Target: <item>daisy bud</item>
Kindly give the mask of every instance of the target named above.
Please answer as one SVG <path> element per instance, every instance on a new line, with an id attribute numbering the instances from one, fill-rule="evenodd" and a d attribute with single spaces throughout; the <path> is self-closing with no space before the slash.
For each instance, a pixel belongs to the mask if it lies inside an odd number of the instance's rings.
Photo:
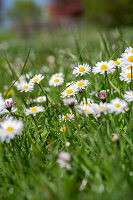
<path id="1" fill-rule="evenodd" d="M 67 106 L 73 107 L 77 102 L 75 98 L 69 97 L 71 98 L 65 99 L 64 100 L 64 105 L 69 105 Z"/>
<path id="2" fill-rule="evenodd" d="M 125 110 L 127 113 L 129 111 L 129 107 L 126 107 Z"/>
<path id="3" fill-rule="evenodd" d="M 106 91 L 102 91 L 96 96 L 99 96 L 97 97 L 103 101 L 106 101 Z"/>
<path id="4" fill-rule="evenodd" d="M 8 98 L 10 99 L 5 100 L 6 108 L 10 113 L 12 107 L 14 103 L 12 98 Z"/>
<path id="5" fill-rule="evenodd" d="M 112 136 L 112 142 L 119 142 L 119 136 L 117 134 L 113 133 Z"/>
<path id="6" fill-rule="evenodd" d="M 96 114 L 96 118 L 100 118 L 102 116 L 100 114 Z"/>
<path id="7" fill-rule="evenodd" d="M 70 142 L 66 142 L 65 146 L 66 145 L 68 147 L 71 145 Z"/>

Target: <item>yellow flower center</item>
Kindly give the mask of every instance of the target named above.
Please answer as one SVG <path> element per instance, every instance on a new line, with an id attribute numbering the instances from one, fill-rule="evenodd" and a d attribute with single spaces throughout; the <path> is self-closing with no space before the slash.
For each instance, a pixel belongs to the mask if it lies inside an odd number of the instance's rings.
<path id="1" fill-rule="evenodd" d="M 120 62 L 116 60 L 116 61 L 113 62 L 117 65 L 121 64 L 120 63 Z"/>
<path id="2" fill-rule="evenodd" d="M 118 108 L 120 107 L 120 104 L 115 104 L 115 107 Z"/>
<path id="3" fill-rule="evenodd" d="M 38 100 L 42 101 L 45 99 L 41 98 Z"/>
<path id="4" fill-rule="evenodd" d="M 79 67 L 79 72 L 81 72 L 85 71 L 85 68 L 83 67 Z"/>
<path id="5" fill-rule="evenodd" d="M 133 53 L 133 49 L 132 48 L 131 53 Z"/>
<path id="6" fill-rule="evenodd" d="M 24 89 L 28 89 L 28 86 L 26 85 L 23 86 Z"/>
<path id="7" fill-rule="evenodd" d="M 34 82 L 38 82 L 39 80 L 40 79 L 36 78 L 35 77 Z"/>
<path id="8" fill-rule="evenodd" d="M 59 82 L 59 79 L 54 79 L 54 82 Z"/>
<path id="9" fill-rule="evenodd" d="M 127 76 L 127 78 L 131 78 L 131 73 L 128 73 Z"/>
<path id="10" fill-rule="evenodd" d="M 129 56 L 128 59 L 129 62 L 133 62 L 133 56 Z"/>
<path id="11" fill-rule="evenodd" d="M 102 106 L 99 108 L 103 109 L 106 107 Z"/>
<path id="12" fill-rule="evenodd" d="M 78 86 L 80 86 L 84 85 L 84 82 L 80 82 L 79 81 Z"/>
<path id="13" fill-rule="evenodd" d="M 84 110 L 85 114 L 87 111 L 86 107 Z"/>
<path id="14" fill-rule="evenodd" d="M 128 65 L 127 70 L 131 70 L 131 66 L 129 66 Z"/>
<path id="15" fill-rule="evenodd" d="M 13 128 L 9 126 L 9 127 L 6 128 L 6 131 L 9 132 L 13 131 Z"/>
<path id="16" fill-rule="evenodd" d="M 65 126 L 60 129 L 65 132 L 66 130 L 66 126 Z"/>
<path id="17" fill-rule="evenodd" d="M 65 118 L 63 119 L 70 118 L 70 115 L 69 114 L 63 117 Z"/>
<path id="18" fill-rule="evenodd" d="M 34 107 L 32 108 L 31 109 L 32 112 L 36 112 L 37 110 L 38 109 Z"/>
<path id="19" fill-rule="evenodd" d="M 66 92 L 68 94 L 72 94 L 73 92 L 73 90 L 71 89 L 67 89 Z"/>
<path id="20" fill-rule="evenodd" d="M 59 77 L 59 75 L 54 76 L 57 77 Z"/>
<path id="21" fill-rule="evenodd" d="M 107 65 L 102 65 L 101 68 L 101 70 L 106 70 L 108 68 Z"/>

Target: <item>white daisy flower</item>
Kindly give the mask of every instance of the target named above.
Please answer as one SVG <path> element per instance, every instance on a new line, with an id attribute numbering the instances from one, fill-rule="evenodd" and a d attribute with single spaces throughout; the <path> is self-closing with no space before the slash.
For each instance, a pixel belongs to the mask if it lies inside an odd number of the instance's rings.
<path id="1" fill-rule="evenodd" d="M 41 83 L 39 82 L 44 79 L 44 76 L 41 74 L 37 74 L 39 75 L 35 75 L 30 81 L 32 83 L 37 84 Z"/>
<path id="2" fill-rule="evenodd" d="M 60 128 L 61 133 L 62 132 L 66 132 L 66 126 L 64 124 L 64 126 Z"/>
<path id="3" fill-rule="evenodd" d="M 73 86 L 70 86 L 64 90 L 61 94 L 62 99 L 63 98 L 68 97 L 70 97 L 76 94 L 78 91 L 77 87 Z"/>
<path id="4" fill-rule="evenodd" d="M 86 64 L 82 64 L 84 65 L 78 65 L 78 67 L 75 67 L 73 71 L 73 74 L 76 74 L 76 76 L 81 75 L 81 76 L 85 74 L 88 74 L 91 70 L 90 66 Z"/>
<path id="5" fill-rule="evenodd" d="M 33 106 L 35 107 L 31 107 L 25 110 L 26 115 L 34 114 L 32 115 L 36 116 L 36 114 L 44 111 L 44 108 L 41 106 Z"/>
<path id="6" fill-rule="evenodd" d="M 121 81 L 124 81 L 128 83 L 131 82 L 131 76 L 133 80 L 133 72 L 131 75 L 131 71 L 127 70 L 124 70 L 126 71 L 123 71 L 120 73 L 120 77 L 119 77 Z"/>
<path id="7" fill-rule="evenodd" d="M 39 96 L 41 97 L 37 97 L 34 101 L 34 102 L 41 103 L 46 102 L 46 96 Z"/>
<path id="8" fill-rule="evenodd" d="M 120 66 L 121 64 L 121 59 L 119 57 L 118 59 L 114 61 L 114 62 L 116 66 Z"/>
<path id="9" fill-rule="evenodd" d="M 91 107 L 93 105 L 94 101 L 91 99 L 87 99 L 87 101 L 84 97 L 82 102 L 81 100 L 80 106 L 81 104 L 81 106 L 86 105 L 87 105 Z"/>
<path id="10" fill-rule="evenodd" d="M 133 100 L 133 91 L 129 90 L 131 91 L 126 91 L 124 97 L 127 102 L 132 102 Z"/>
<path id="11" fill-rule="evenodd" d="M 22 92 L 32 92 L 34 88 L 34 87 L 33 83 L 29 82 L 30 83 L 24 82 L 20 83 L 22 84 L 18 84 L 20 85 L 16 88 Z"/>
<path id="12" fill-rule="evenodd" d="M 125 108 L 127 105 L 126 101 L 122 100 L 118 98 L 114 98 L 116 99 L 110 100 L 112 101 L 108 104 L 107 105 L 109 112 L 111 113 L 115 112 L 116 114 L 116 115 L 120 113 L 124 113 L 125 112 Z"/>
<path id="13" fill-rule="evenodd" d="M 49 85 L 52 86 L 58 86 L 63 84 L 64 82 L 64 78 L 62 76 L 58 77 L 52 76 L 49 81 Z"/>
<path id="14" fill-rule="evenodd" d="M 10 118 L 6 119 L 2 124 L 1 122 L 0 133 L 0 138 L 3 143 L 4 141 L 8 143 L 9 143 L 11 139 L 15 138 L 15 136 L 20 135 L 22 131 L 23 127 L 23 122 L 12 118 Z"/>
<path id="15" fill-rule="evenodd" d="M 87 116 L 94 113 L 93 106 L 85 105 L 80 105 L 77 107 L 77 111 L 80 113 L 83 113 Z"/>
<path id="16" fill-rule="evenodd" d="M 133 53 L 123 53 L 122 56 L 122 62 L 128 65 L 129 65 L 133 66 Z"/>
<path id="17" fill-rule="evenodd" d="M 89 86 L 90 82 L 87 80 L 79 80 L 81 81 L 77 81 L 75 84 L 75 85 L 79 91 L 85 89 L 88 84 Z"/>
<path id="18" fill-rule="evenodd" d="M 110 62 L 104 61 L 103 61 L 96 63 L 96 67 L 93 67 L 92 71 L 94 74 L 101 73 L 99 74 L 104 74 L 105 72 L 109 73 L 113 73 L 115 71 L 115 67 L 116 65 L 113 60 L 108 61 Z"/>
<path id="19" fill-rule="evenodd" d="M 76 98 L 72 97 L 68 97 L 70 98 L 64 99 L 63 100 L 64 105 L 71 106 L 75 106 L 73 105 L 77 104 L 77 102 Z"/>
<path id="20" fill-rule="evenodd" d="M 6 109 L 4 109 L 0 111 L 0 115 L 8 114 L 11 113 L 15 113 L 17 110 L 17 108 L 13 107 L 11 107 L 10 110 Z"/>
<path id="21" fill-rule="evenodd" d="M 131 67 L 133 71 L 133 67 L 131 65 L 127 65 L 123 64 L 125 65 L 121 66 L 121 70 L 123 71 L 127 71 L 131 72 Z"/>
<path id="22" fill-rule="evenodd" d="M 72 114 L 65 114 L 67 115 L 59 116 L 59 118 L 60 122 L 65 121 L 72 121 L 70 120 L 74 119 L 74 115 Z"/>
<path id="23" fill-rule="evenodd" d="M 128 47 L 125 49 L 125 53 L 133 53 L 133 48 L 132 47 Z"/>
<path id="24" fill-rule="evenodd" d="M 6 108 L 5 102 L 4 99 L 3 100 L 1 93 L 0 95 L 0 111 L 1 111 Z"/>
<path id="25" fill-rule="evenodd" d="M 52 78 L 55 78 L 64 77 L 64 74 L 60 72 L 58 73 L 54 74 L 50 77 Z"/>
<path id="26" fill-rule="evenodd" d="M 26 82 L 25 76 L 24 75 L 20 75 L 22 76 L 16 81 L 15 79 L 12 83 L 15 85 L 13 86 L 19 87 L 17 86 L 21 85 L 22 82 Z"/>
<path id="27" fill-rule="evenodd" d="M 102 113 L 107 114 L 108 109 L 107 104 L 108 103 L 102 103 L 102 102 L 99 104 L 93 104 L 93 107 L 95 114 L 99 114 Z"/>

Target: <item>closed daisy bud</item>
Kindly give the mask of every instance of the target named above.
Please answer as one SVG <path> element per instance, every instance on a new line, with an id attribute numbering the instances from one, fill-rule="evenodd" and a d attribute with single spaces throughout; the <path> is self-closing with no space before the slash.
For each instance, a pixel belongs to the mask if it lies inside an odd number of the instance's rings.
<path id="1" fill-rule="evenodd" d="M 77 102 L 78 101 L 74 98 L 71 97 L 63 100 L 64 104 L 65 105 L 69 105 L 67 106 L 73 107 Z"/>
<path id="2" fill-rule="evenodd" d="M 6 108 L 8 111 L 11 111 L 12 107 L 14 103 L 12 98 L 5 100 Z"/>
<path id="3" fill-rule="evenodd" d="M 117 134 L 113 133 L 112 136 L 112 142 L 118 142 L 119 140 L 119 136 Z"/>

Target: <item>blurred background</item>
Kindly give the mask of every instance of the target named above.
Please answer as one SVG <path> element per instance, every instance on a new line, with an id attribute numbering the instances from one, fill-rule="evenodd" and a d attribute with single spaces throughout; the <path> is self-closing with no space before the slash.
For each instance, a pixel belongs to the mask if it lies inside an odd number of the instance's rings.
<path id="1" fill-rule="evenodd" d="M 50 33 L 55 32 L 59 30 L 65 29 L 67 30 L 76 27 L 82 26 L 83 24 L 100 27 L 104 27 L 127 26 L 132 26 L 133 22 L 133 0 L 117 0 L 113 1 L 109 0 L 0 0 L 0 23 L 1 31 L 9 29 L 15 30 L 21 37 L 25 37 L 30 36 L 40 31 L 46 31 Z"/>

